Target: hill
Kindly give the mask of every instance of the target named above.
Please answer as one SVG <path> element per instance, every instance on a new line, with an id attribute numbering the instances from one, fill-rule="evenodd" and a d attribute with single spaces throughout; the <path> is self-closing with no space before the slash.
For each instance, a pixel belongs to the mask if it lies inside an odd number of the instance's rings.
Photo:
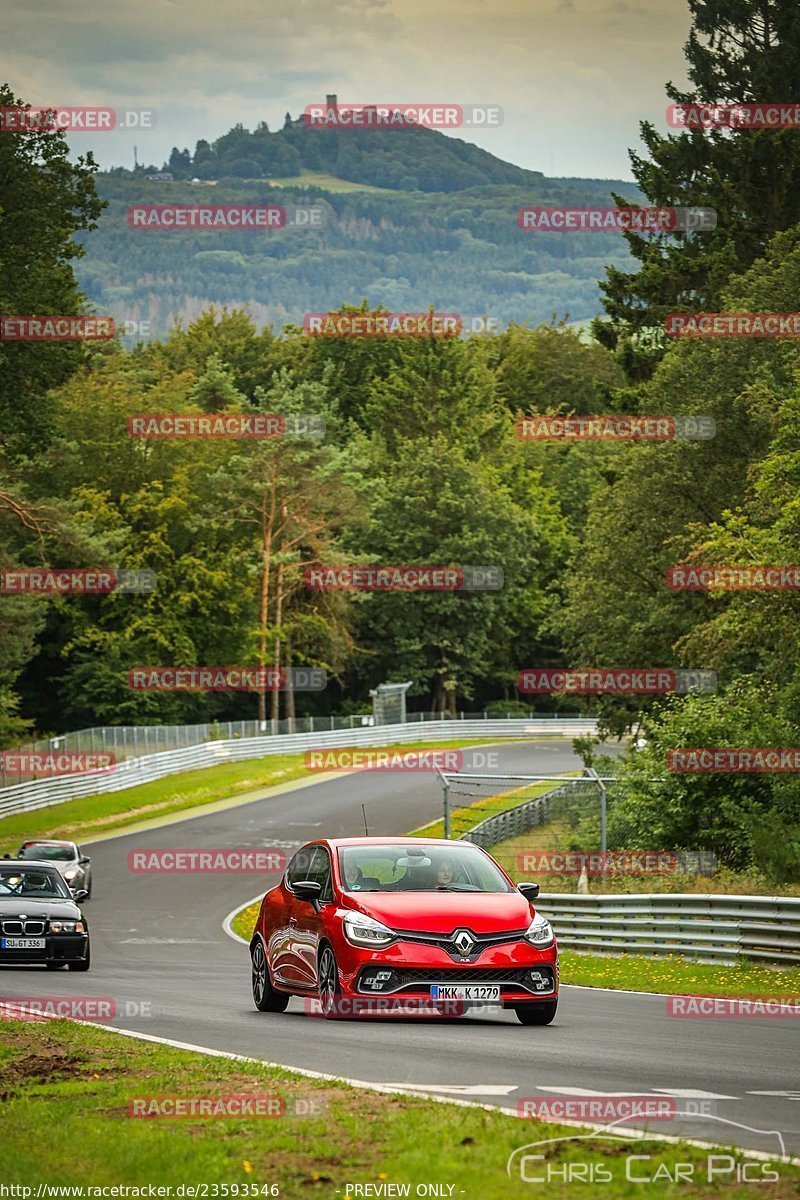
<path id="1" fill-rule="evenodd" d="M 239 125 L 213 143 L 198 141 L 194 154 L 175 149 L 165 167 L 172 180 L 148 181 L 158 168 L 118 169 L 98 176 L 98 191 L 108 203 L 97 230 L 82 237 L 88 255 L 76 265 L 79 282 L 97 309 L 122 321 L 149 323 L 152 336 L 163 336 L 177 319 L 191 320 L 210 304 L 248 307 L 258 324 L 302 323 L 303 314 L 362 302 L 395 310 L 437 310 L 487 316 L 502 326 L 511 321 L 539 323 L 555 315 L 584 322 L 599 312 L 598 281 L 609 262 L 624 268 L 631 263 L 623 238 L 615 233 L 551 233 L 520 231 L 516 211 L 526 204 L 609 204 L 611 190 L 637 198 L 637 188 L 621 180 L 549 179 L 539 172 L 524 170 L 468 143 L 428 129 L 377 131 L 311 129 L 289 118 L 284 129 L 273 135 L 264 124 L 251 133 Z M 154 231 L 129 229 L 126 212 L 132 204 L 206 204 L 210 202 L 317 207 L 324 222 L 320 227 L 257 231 Z"/>

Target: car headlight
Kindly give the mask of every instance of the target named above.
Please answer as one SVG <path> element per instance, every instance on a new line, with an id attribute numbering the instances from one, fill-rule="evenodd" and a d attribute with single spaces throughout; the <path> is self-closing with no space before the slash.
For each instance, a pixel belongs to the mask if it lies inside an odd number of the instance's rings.
<path id="1" fill-rule="evenodd" d="M 81 933 L 85 932 L 85 927 L 83 921 L 66 921 L 56 920 L 50 922 L 50 934 L 73 933 Z"/>
<path id="2" fill-rule="evenodd" d="M 395 939 L 395 933 L 385 925 L 371 917 L 352 912 L 346 915 L 343 922 L 345 936 L 350 943 L 359 946 L 378 947 L 387 945 Z"/>
<path id="3" fill-rule="evenodd" d="M 71 881 L 79 874 L 80 868 L 76 866 L 66 869 L 64 872 L 64 877 L 67 881 Z"/>
<path id="4" fill-rule="evenodd" d="M 551 945 L 554 940 L 554 934 L 552 926 L 548 920 L 540 914 L 537 914 L 526 932 L 525 937 L 529 942 L 538 947 L 545 947 Z"/>

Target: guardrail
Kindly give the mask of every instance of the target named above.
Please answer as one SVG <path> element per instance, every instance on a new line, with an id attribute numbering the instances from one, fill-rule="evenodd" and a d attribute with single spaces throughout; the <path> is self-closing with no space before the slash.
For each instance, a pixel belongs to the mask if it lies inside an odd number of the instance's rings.
<path id="1" fill-rule="evenodd" d="M 123 790 L 176 773 L 232 762 L 315 749 L 331 749 L 355 746 L 380 747 L 398 743 L 420 743 L 459 739 L 528 738 L 544 735 L 570 737 L 596 732 L 597 721 L 588 718 L 490 719 L 450 722 L 408 723 L 320 733 L 289 734 L 210 742 L 124 761 L 109 771 L 58 776 L 0 789 L 0 816 L 30 811 L 78 798 Z"/>
<path id="2" fill-rule="evenodd" d="M 552 921 L 560 946 L 604 953 L 676 954 L 705 961 L 733 962 L 740 957 L 768 962 L 800 964 L 800 899 L 792 898 L 685 893 L 667 894 L 620 894 L 542 893 L 537 907 Z M 575 781 L 485 819 L 460 837 L 487 849 L 505 840 L 524 834 L 547 821 L 551 803 L 573 792 L 586 779 Z M 703 873 L 702 852 L 676 851 L 676 859 L 688 871 Z"/>
<path id="3" fill-rule="evenodd" d="M 519 836 L 548 821 L 549 808 L 552 803 L 560 798 L 575 794 L 575 789 L 587 784 L 587 794 L 597 796 L 597 786 L 589 779 L 578 777 L 570 784 L 555 788 L 543 794 L 487 818 L 462 835 L 459 840 L 470 841 L 485 849 L 503 841 Z"/>
<path id="4" fill-rule="evenodd" d="M 734 962 L 738 957 L 777 963 L 800 964 L 800 899 L 793 898 L 707 894 L 586 895 L 543 892 L 537 905 L 552 922 L 560 946 L 604 953 L 678 954 L 703 961 Z"/>
<path id="5" fill-rule="evenodd" d="M 383 724 L 370 714 L 353 714 L 346 716 L 303 715 L 288 719 L 221 721 L 188 725 L 162 725 L 98 726 L 65 733 L 8 748 L 13 753 L 25 755 L 45 754 L 51 751 L 89 753 L 104 751 L 112 753 L 116 761 L 186 748 L 209 741 L 277 736 L 305 733 L 317 734 L 345 729 L 352 730 Z M 515 717 L 493 716 L 485 711 L 473 712 L 459 711 L 456 715 L 432 713 L 428 711 L 407 713 L 403 722 L 396 721 L 387 723 L 441 723 L 469 720 L 504 720 L 529 719 L 558 721 L 572 715 L 553 712 L 537 712 L 532 709 Z M 22 777 L 12 778 L 16 773 L 6 769 L 0 758 L 0 789 L 35 778 L 35 774 L 27 769 Z"/>

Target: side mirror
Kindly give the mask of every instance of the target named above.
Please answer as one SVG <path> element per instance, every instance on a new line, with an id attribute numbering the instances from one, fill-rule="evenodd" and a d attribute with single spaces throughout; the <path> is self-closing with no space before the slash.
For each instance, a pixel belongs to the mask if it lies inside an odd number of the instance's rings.
<path id="1" fill-rule="evenodd" d="M 82 856 L 79 860 L 80 865 L 90 865 L 91 859 L 87 856 Z"/>
<path id="2" fill-rule="evenodd" d="M 518 884 L 518 889 L 523 896 L 530 901 L 532 901 L 539 897 L 540 887 L 538 883 L 529 883 L 525 882 Z"/>
<path id="3" fill-rule="evenodd" d="M 315 881 L 304 880 L 297 882 L 290 887 L 291 892 L 297 899 L 311 903 L 316 909 L 322 892 L 321 884 Z"/>
<path id="4" fill-rule="evenodd" d="M 77 889 L 72 895 L 73 900 L 79 903 L 87 899 L 89 895 L 88 890 L 84 889 Z"/>

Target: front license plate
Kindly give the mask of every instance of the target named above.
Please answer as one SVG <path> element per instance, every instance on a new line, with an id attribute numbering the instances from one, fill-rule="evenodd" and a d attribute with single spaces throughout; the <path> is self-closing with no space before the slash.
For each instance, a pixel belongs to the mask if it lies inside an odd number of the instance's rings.
<path id="1" fill-rule="evenodd" d="M 45 949 L 45 939 L 42 937 L 38 938 L 28 937 L 3 937 L 0 941 L 0 946 L 4 949 Z"/>
<path id="2" fill-rule="evenodd" d="M 454 1000 L 491 1002 L 500 1000 L 500 987 L 496 985 L 431 985 L 431 1000 Z"/>

